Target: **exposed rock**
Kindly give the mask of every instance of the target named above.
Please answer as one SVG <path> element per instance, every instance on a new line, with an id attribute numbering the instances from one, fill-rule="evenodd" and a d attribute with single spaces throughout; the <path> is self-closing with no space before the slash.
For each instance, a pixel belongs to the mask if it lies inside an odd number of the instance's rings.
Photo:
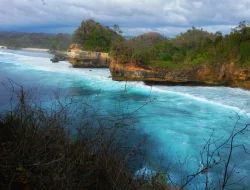
<path id="1" fill-rule="evenodd" d="M 56 52 L 53 58 L 49 60 L 51 60 L 53 62 L 66 61 L 68 58 L 67 52 Z"/>
<path id="2" fill-rule="evenodd" d="M 185 85 L 183 84 L 192 85 L 209 85 L 214 86 L 219 85 L 235 87 L 241 87 L 246 89 L 250 89 L 250 67 L 244 66 L 239 67 L 233 64 L 224 64 L 210 65 L 202 64 L 198 66 L 188 66 L 172 70 L 152 68 L 148 67 L 139 67 L 132 64 L 127 64 L 123 65 L 113 61 L 110 66 L 110 70 L 112 75 L 112 79 L 120 81 L 126 80 L 127 81 L 144 81 L 151 84 L 178 84 Z"/>
<path id="3" fill-rule="evenodd" d="M 52 61 L 54 63 L 59 62 L 59 59 L 56 57 L 52 58 L 49 60 Z"/>
<path id="4" fill-rule="evenodd" d="M 108 54 L 109 53 L 95 52 L 87 51 L 83 51 L 75 44 L 74 44 L 70 46 L 70 49 L 67 54 L 69 61 L 75 68 L 108 68 L 110 64 L 111 60 Z"/>

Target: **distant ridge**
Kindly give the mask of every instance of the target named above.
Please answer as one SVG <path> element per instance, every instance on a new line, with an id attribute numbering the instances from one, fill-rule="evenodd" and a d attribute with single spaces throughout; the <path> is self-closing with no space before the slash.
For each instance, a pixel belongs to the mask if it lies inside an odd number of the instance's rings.
<path id="1" fill-rule="evenodd" d="M 160 34 L 156 32 L 147 32 L 149 33 L 142 34 L 138 36 L 128 39 L 128 40 L 133 42 L 134 43 L 141 45 L 139 46 L 149 47 L 153 46 L 159 42 L 166 40 L 167 40 L 167 38 Z"/>
<path id="2" fill-rule="evenodd" d="M 142 34 L 138 36 L 131 38 L 131 40 L 138 42 L 142 42 L 148 45 L 153 45 L 159 42 L 167 39 L 167 38 L 160 34 L 156 32 L 147 32 L 149 33 Z"/>
<path id="3" fill-rule="evenodd" d="M 60 50 L 66 50 L 68 47 L 70 42 L 71 36 L 72 35 L 64 33 L 56 34 L 41 33 L 37 33 L 31 32 L 33 33 L 23 32 L 16 32 L 0 31 L 0 45 L 2 46 L 6 46 L 11 49 L 28 48 L 39 48 L 43 49 Z"/>

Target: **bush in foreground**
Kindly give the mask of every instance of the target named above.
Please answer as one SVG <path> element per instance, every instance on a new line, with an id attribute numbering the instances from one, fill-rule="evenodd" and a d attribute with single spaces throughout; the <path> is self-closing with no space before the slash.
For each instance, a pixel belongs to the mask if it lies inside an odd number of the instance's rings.
<path id="1" fill-rule="evenodd" d="M 0 121 L 0 188 L 5 189 L 101 189 L 105 190 L 116 189 L 166 189 L 165 185 L 158 185 L 156 179 L 154 186 L 142 180 L 135 180 L 132 173 L 128 169 L 127 164 L 129 159 L 134 156 L 139 149 L 140 145 L 129 147 L 124 151 L 121 141 L 116 138 L 117 136 L 120 121 L 106 128 L 101 121 L 97 121 L 98 125 L 94 126 L 84 125 L 76 129 L 72 121 L 68 118 L 70 110 L 69 105 L 73 103 L 62 104 L 59 100 L 51 106 L 51 111 L 44 109 L 36 104 L 30 102 L 22 89 L 18 93 L 18 102 L 15 108 L 2 117 Z"/>

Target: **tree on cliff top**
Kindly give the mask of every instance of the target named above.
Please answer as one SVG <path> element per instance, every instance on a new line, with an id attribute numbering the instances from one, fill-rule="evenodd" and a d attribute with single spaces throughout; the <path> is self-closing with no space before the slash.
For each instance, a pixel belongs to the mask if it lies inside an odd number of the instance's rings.
<path id="1" fill-rule="evenodd" d="M 250 46 L 250 23 L 245 21 L 239 23 L 239 25 L 232 30 L 230 34 L 223 36 L 221 32 L 211 33 L 202 29 L 197 29 L 194 27 L 170 40 L 166 39 L 161 39 L 161 35 L 157 37 L 156 33 L 150 33 L 149 37 L 145 34 L 128 40 L 124 40 L 116 44 L 112 48 L 112 53 L 114 58 L 121 63 L 132 63 L 141 66 L 146 66 L 171 69 L 190 66 L 191 67 L 204 64 L 214 65 L 223 64 L 234 63 L 248 68 L 250 64 L 250 56 L 249 52 Z M 154 34 L 156 40 L 152 40 L 152 34 Z"/>
<path id="2" fill-rule="evenodd" d="M 80 44 L 83 50 L 109 52 L 112 44 L 117 38 L 123 38 L 113 30 L 108 27 L 102 26 L 100 23 L 96 22 L 92 19 L 88 19 L 88 20 L 82 22 L 81 24 L 75 32 L 72 38 L 72 42 L 75 43 Z"/>
<path id="3" fill-rule="evenodd" d="M 151 57 L 150 51 L 151 52 L 153 47 L 160 43 L 168 42 L 167 38 L 156 32 L 149 32 L 144 34 L 129 39 L 125 39 L 118 41 L 116 41 L 118 42 L 113 44 L 111 53 L 114 58 L 121 63 L 130 63 L 139 64 L 147 62 Z"/>

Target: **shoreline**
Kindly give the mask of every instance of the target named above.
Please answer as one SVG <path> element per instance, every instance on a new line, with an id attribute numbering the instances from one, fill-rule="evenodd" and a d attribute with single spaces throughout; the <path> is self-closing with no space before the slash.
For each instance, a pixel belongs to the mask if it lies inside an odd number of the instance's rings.
<path id="1" fill-rule="evenodd" d="M 185 67 L 173 70 L 169 70 L 149 68 L 145 68 L 138 66 L 132 65 L 124 65 L 114 62 L 109 67 L 111 74 L 113 80 L 120 81 L 142 81 L 145 83 L 152 85 L 169 85 L 206 86 L 220 86 L 237 88 L 241 88 L 246 90 L 250 90 L 250 75 L 249 71 L 250 67 L 245 65 L 241 66 L 236 65 L 232 64 L 219 64 L 211 66 L 209 65 L 205 65 Z"/>
<path id="2" fill-rule="evenodd" d="M 1 45 L 0 44 L 0 49 L 4 49 L 19 50 L 31 51 L 42 52 L 50 52 L 50 49 L 42 48 L 13 48 Z"/>
<path id="3" fill-rule="evenodd" d="M 20 48 L 20 50 L 32 51 L 41 52 L 49 52 L 49 49 L 35 48 Z"/>

